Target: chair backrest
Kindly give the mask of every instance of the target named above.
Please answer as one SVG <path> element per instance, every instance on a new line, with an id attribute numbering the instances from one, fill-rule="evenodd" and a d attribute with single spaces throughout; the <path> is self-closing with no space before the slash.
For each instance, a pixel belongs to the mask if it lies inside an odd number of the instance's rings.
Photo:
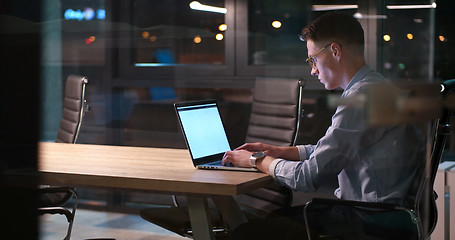
<path id="1" fill-rule="evenodd" d="M 66 80 L 64 97 L 63 102 L 63 108 L 62 117 L 57 135 L 56 142 L 72 143 L 76 143 L 79 133 L 81 127 L 82 121 L 86 108 L 86 101 L 85 96 L 86 84 L 88 83 L 88 79 L 82 76 L 70 75 Z"/>
<path id="2" fill-rule="evenodd" d="M 430 199 L 421 199 L 420 203 L 425 205 L 420 206 L 420 210 L 424 216 L 425 223 L 422 223 L 426 229 L 423 229 L 427 235 L 431 234 L 437 222 L 437 212 L 435 200 L 435 194 L 433 190 L 438 167 L 441 162 L 448 136 L 452 134 L 451 129 L 451 117 L 455 106 L 448 106 L 447 100 L 449 95 L 455 95 L 455 79 L 448 80 L 441 83 L 441 89 L 443 104 L 443 108 L 440 116 L 434 126 L 435 128 L 433 134 L 434 136 L 429 168 L 430 170 L 428 183 L 425 185 L 427 189 L 423 189 L 421 195 L 423 196 L 428 195 Z M 443 195 L 438 197 L 444 197 Z"/>
<path id="3" fill-rule="evenodd" d="M 245 142 L 260 142 L 280 146 L 293 146 L 296 142 L 300 122 L 300 118 L 302 111 L 301 107 L 303 87 L 305 86 L 305 82 L 300 79 L 266 78 L 257 78 L 255 84 L 250 121 Z M 236 198 L 237 202 L 251 210 L 252 209 L 260 216 L 281 208 L 290 206 L 292 203 L 292 190 L 275 184 L 268 187 L 263 188 L 241 195 Z"/>
<path id="4" fill-rule="evenodd" d="M 346 238 L 346 235 L 352 234 L 352 229 L 359 229 L 354 231 L 358 234 L 366 234 L 370 238 L 374 238 L 380 236 L 380 239 L 390 239 L 390 235 L 396 237 L 396 234 L 407 234 L 406 239 L 427 239 L 433 231 L 437 221 L 436 196 L 433 190 L 436 174 L 441 161 L 447 139 L 451 132 L 451 128 L 450 123 L 452 112 L 455 106 L 448 106 L 449 98 L 449 94 L 455 92 L 455 80 L 450 80 L 441 84 L 441 90 L 443 103 L 442 113 L 437 120 L 429 137 L 428 140 L 432 141 L 430 160 L 424 164 L 420 164 L 416 170 L 418 174 L 414 185 L 410 187 L 409 199 L 404 202 L 403 206 L 397 206 L 393 204 L 338 200 L 324 199 L 314 199 L 306 205 L 304 213 L 306 225 L 307 229 L 311 229 L 318 228 L 319 221 L 317 218 L 326 214 L 325 210 L 335 206 L 342 206 L 346 209 L 350 209 L 354 208 L 359 217 L 359 227 L 350 225 L 350 231 L 340 231 L 335 238 Z M 308 231 L 310 240 L 312 235 L 318 236 L 325 233 L 322 230 Z M 341 229 L 337 221 L 327 221 L 329 224 L 334 225 Z M 385 227 L 386 231 L 378 229 L 376 227 Z M 385 221 L 387 213 L 391 217 Z M 428 158 L 424 155 L 422 162 Z M 363 238 L 359 235 L 356 235 L 357 238 Z M 328 219 L 324 216 L 323 220 L 329 220 Z M 416 232 L 412 231 L 416 226 Z M 405 218 L 400 218 L 401 214 Z M 428 92 L 433 94 L 433 91 Z M 385 237 L 387 234 L 389 238 Z"/>
<path id="5" fill-rule="evenodd" d="M 437 122 L 433 144 L 433 149 L 431 157 L 432 161 L 431 184 L 433 184 L 435 179 L 438 167 L 442 157 L 445 145 L 447 141 L 447 137 L 451 134 L 451 117 L 454 106 L 448 106 L 443 108 L 441 115 Z M 441 92 L 443 96 L 443 101 L 446 101 L 448 94 L 455 94 L 455 79 L 445 81 L 441 85 Z"/>
<path id="6" fill-rule="evenodd" d="M 298 79 L 270 78 L 256 78 L 253 96 L 252 109 L 246 138 L 244 142 L 261 142 L 279 146 L 291 146 L 295 144 L 299 127 L 301 112 L 301 101 L 303 88 L 305 84 L 304 80 Z"/>

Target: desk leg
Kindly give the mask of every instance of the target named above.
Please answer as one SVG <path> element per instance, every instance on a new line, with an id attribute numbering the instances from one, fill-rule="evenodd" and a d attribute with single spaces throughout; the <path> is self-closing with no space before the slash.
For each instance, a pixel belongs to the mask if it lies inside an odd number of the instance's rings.
<path id="1" fill-rule="evenodd" d="M 188 203 L 188 207 L 191 223 L 193 234 L 193 238 L 198 240 L 207 239 L 214 239 L 214 235 L 212 229 L 211 221 L 208 209 L 207 199 L 204 197 L 188 196 L 187 199 Z"/>
<path id="2" fill-rule="evenodd" d="M 235 228 L 239 225 L 248 221 L 245 215 L 233 197 L 229 196 L 212 196 L 212 199 L 221 213 L 225 222 L 228 224 L 231 229 Z"/>

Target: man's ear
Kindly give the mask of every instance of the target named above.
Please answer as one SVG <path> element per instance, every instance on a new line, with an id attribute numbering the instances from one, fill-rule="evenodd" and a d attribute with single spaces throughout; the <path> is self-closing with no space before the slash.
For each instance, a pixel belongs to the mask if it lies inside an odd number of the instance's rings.
<path id="1" fill-rule="evenodd" d="M 331 50 L 334 57 L 338 57 L 341 56 L 342 51 L 341 50 L 341 46 L 337 43 L 332 43 L 331 46 Z"/>

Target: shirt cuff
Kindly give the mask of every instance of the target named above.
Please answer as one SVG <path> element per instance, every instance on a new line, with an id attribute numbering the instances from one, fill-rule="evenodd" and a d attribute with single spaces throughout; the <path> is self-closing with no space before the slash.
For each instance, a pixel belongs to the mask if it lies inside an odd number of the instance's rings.
<path id="1" fill-rule="evenodd" d="M 299 160 L 302 161 L 307 159 L 306 149 L 304 145 L 299 145 L 295 146 L 297 147 L 299 154 Z"/>
<path id="2" fill-rule="evenodd" d="M 284 159 L 280 159 L 278 158 L 274 160 L 273 160 L 269 167 L 269 172 L 271 176 L 275 179 L 276 178 L 275 175 L 275 168 L 278 163 Z"/>

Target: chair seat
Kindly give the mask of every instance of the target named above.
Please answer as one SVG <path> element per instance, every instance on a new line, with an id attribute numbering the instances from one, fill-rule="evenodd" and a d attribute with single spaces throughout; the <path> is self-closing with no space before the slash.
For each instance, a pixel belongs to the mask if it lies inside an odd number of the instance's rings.
<path id="1" fill-rule="evenodd" d="M 38 207 L 49 207 L 60 206 L 64 204 L 70 200 L 73 195 L 74 188 L 70 187 L 47 186 L 46 186 L 40 186 L 39 191 Z"/>
<path id="2" fill-rule="evenodd" d="M 307 203 L 305 209 L 305 221 L 307 226 L 307 230 L 312 239 L 328 238 L 333 239 L 419 239 L 418 224 L 415 220 L 416 216 L 414 213 L 403 208 L 398 208 L 391 204 L 380 203 L 345 201 L 336 199 L 314 199 Z"/>

